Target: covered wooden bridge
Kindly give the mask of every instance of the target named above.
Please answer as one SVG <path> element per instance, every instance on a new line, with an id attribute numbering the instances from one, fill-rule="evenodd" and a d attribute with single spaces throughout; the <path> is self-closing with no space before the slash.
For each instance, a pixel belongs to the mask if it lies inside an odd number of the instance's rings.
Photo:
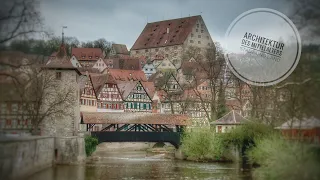
<path id="1" fill-rule="evenodd" d="M 191 121 L 190 121 L 188 116 L 183 115 L 169 114 L 139 113 L 126 113 L 94 112 L 81 112 L 81 123 L 86 125 L 87 131 L 91 131 L 91 135 L 98 137 L 99 143 L 104 142 L 168 142 L 172 144 L 177 148 L 180 144 L 180 140 L 181 134 L 186 126 L 191 125 Z M 95 131 L 94 127 L 98 125 L 102 127 L 100 131 Z"/>

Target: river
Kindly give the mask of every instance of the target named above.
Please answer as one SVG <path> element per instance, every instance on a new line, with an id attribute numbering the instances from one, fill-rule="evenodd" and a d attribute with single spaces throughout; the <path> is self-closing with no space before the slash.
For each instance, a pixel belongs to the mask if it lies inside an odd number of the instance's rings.
<path id="1" fill-rule="evenodd" d="M 95 157 L 87 160 L 86 164 L 82 165 L 61 165 L 50 168 L 37 173 L 27 178 L 27 180 L 107 180 L 111 179 L 132 180 L 145 180 L 156 179 L 160 180 L 179 179 L 188 179 L 192 180 L 209 179 L 248 179 L 248 176 L 244 176 L 236 167 L 235 164 L 223 163 L 200 163 L 187 161 L 183 161 L 165 158 L 163 154 L 151 155 L 141 151 L 135 151 L 133 152 L 101 152 L 95 155 Z"/>

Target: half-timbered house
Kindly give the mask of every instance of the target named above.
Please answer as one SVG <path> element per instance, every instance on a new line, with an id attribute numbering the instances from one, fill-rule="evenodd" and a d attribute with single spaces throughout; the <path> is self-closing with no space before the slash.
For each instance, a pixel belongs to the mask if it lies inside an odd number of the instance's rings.
<path id="1" fill-rule="evenodd" d="M 124 112 L 124 107 L 123 100 L 118 87 L 117 83 L 111 76 L 104 74 L 103 75 L 93 76 L 92 77 L 96 88 L 95 89 L 97 96 L 98 103 L 97 104 L 97 111 L 100 112 Z"/>
<path id="2" fill-rule="evenodd" d="M 147 92 L 147 91 L 140 81 L 134 81 L 132 82 L 127 82 L 119 83 L 118 86 L 123 99 L 124 99 L 125 108 L 125 112 L 152 112 L 152 99 Z"/>
<path id="3" fill-rule="evenodd" d="M 83 78 L 85 78 L 85 82 L 84 85 L 81 90 L 80 103 L 80 111 L 83 112 L 96 112 L 97 110 L 97 100 L 95 92 L 93 86 L 92 80 L 90 75 L 87 75 Z"/>

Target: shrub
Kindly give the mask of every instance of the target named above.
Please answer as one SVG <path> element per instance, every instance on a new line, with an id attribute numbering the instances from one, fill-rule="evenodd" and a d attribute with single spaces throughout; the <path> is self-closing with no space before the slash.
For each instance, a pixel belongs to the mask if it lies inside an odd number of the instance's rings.
<path id="1" fill-rule="evenodd" d="M 227 144 L 232 145 L 230 144 L 237 146 L 249 145 L 250 146 L 254 145 L 255 141 L 255 139 L 259 139 L 267 136 L 273 133 L 274 133 L 274 129 L 270 126 L 264 124 L 258 123 L 251 121 L 235 128 L 228 133 L 224 133 L 223 135 L 223 139 Z"/>
<path id="2" fill-rule="evenodd" d="M 96 150 L 96 146 L 98 145 L 98 139 L 96 137 L 90 136 L 86 136 L 85 139 L 85 147 L 86 155 L 89 156 Z"/>
<path id="3" fill-rule="evenodd" d="M 222 157 L 225 149 L 224 148 L 224 144 L 220 136 L 209 129 L 199 128 L 200 129 L 195 129 L 191 132 L 185 132 L 185 133 L 182 139 L 182 146 L 181 148 L 183 153 L 188 157 L 199 160 L 220 160 Z"/>
<path id="4" fill-rule="evenodd" d="M 253 175 L 256 179 L 263 179 L 267 180 L 280 179 L 284 179 L 301 180 L 306 179 L 311 180 L 316 179 L 320 179 L 320 173 L 319 169 L 320 165 L 319 152 L 320 147 L 312 147 L 309 145 L 299 142 L 294 142 L 283 139 L 279 134 L 275 134 L 268 137 L 265 137 L 261 139 L 256 139 L 256 146 L 247 152 L 248 159 L 252 162 L 258 163 L 260 167 L 254 170 Z"/>

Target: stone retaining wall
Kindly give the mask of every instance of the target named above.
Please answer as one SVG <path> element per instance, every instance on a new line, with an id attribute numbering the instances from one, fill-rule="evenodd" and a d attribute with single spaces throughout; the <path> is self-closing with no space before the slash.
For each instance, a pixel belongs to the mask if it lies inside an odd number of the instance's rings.
<path id="1" fill-rule="evenodd" d="M 36 172 L 52 166 L 54 158 L 54 137 L 26 137 L 24 138 L 10 138 L 0 139 L 0 179 L 6 179 L 17 178 L 30 175 Z"/>
<path id="2" fill-rule="evenodd" d="M 33 136 L 28 137 L 0 137 L 0 179 L 11 179 L 22 178 L 44 169 L 50 167 L 54 164 L 67 164 L 80 163 L 84 161 L 86 157 L 85 153 L 85 149 L 84 138 L 75 136 L 71 137 L 55 137 Z"/>

